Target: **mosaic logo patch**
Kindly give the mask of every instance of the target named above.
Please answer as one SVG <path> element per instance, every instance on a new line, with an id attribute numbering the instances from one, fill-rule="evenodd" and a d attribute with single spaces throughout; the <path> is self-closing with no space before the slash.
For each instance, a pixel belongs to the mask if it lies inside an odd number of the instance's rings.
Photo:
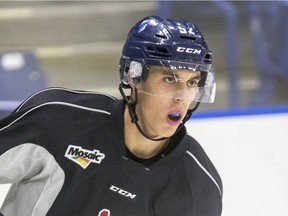
<path id="1" fill-rule="evenodd" d="M 105 155 L 98 150 L 94 149 L 95 150 L 90 150 L 82 148 L 81 146 L 69 145 L 66 151 L 65 156 L 67 158 L 71 160 L 79 165 L 84 169 L 85 169 L 90 165 L 88 164 L 93 163 L 100 164 L 101 162 L 105 157 Z"/>

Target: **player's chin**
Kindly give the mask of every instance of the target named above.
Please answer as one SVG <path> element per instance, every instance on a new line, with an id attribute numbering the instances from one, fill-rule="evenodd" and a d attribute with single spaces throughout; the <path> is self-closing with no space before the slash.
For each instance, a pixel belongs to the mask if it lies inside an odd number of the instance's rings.
<path id="1" fill-rule="evenodd" d="M 167 137 L 168 138 L 174 135 L 176 131 L 176 129 L 174 130 L 166 131 L 166 132 L 163 136 L 163 137 Z"/>
<path id="2" fill-rule="evenodd" d="M 178 127 L 179 127 L 179 124 L 175 125 L 172 125 L 174 126 L 168 125 L 167 124 L 165 128 L 164 126 L 164 130 L 162 130 L 162 137 L 171 137 L 176 132 Z"/>

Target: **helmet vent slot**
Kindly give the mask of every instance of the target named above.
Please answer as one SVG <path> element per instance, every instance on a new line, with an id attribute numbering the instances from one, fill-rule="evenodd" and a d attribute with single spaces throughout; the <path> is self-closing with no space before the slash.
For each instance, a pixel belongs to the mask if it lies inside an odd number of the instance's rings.
<path id="1" fill-rule="evenodd" d="M 151 51 L 155 51 L 154 50 L 152 46 L 147 46 L 147 50 Z"/>
<path id="2" fill-rule="evenodd" d="M 193 35 L 181 35 L 180 38 L 182 39 L 186 39 L 195 41 L 195 40 L 198 38 Z"/>
<path id="3" fill-rule="evenodd" d="M 167 37 L 163 34 L 155 34 L 155 38 L 156 37 L 164 39 L 167 39 Z"/>
<path id="4" fill-rule="evenodd" d="M 160 53 L 163 53 L 168 54 L 169 53 L 167 49 L 162 47 L 157 47 L 157 51 Z"/>
<path id="5" fill-rule="evenodd" d="M 147 46 L 146 47 L 147 52 L 151 54 L 151 55 L 158 56 L 167 56 L 171 55 L 170 51 L 166 47 L 154 46 L 149 46 L 151 45 Z"/>
<path id="6" fill-rule="evenodd" d="M 208 64 L 212 64 L 212 55 L 210 54 L 206 54 L 204 58 L 204 63 Z"/>

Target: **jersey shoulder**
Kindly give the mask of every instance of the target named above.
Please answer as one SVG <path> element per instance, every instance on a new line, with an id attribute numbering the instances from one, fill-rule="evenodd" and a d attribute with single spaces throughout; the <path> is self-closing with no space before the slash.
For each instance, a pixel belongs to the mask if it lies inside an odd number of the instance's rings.
<path id="1" fill-rule="evenodd" d="M 111 102 L 115 101 L 116 98 L 107 94 L 90 91 L 76 90 L 64 88 L 59 88 L 53 87 L 55 88 L 48 88 L 37 92 L 28 98 L 17 107 L 13 112 L 14 113 L 34 108 L 42 107 L 48 105 L 64 105 L 71 106 L 80 107 L 88 109 L 97 109 L 107 111 L 109 111 Z"/>
<path id="2" fill-rule="evenodd" d="M 192 161 L 205 173 L 206 173 L 209 178 L 211 178 L 217 187 L 220 193 L 221 194 L 222 194 L 223 188 L 222 181 L 220 176 L 217 170 L 209 157 L 203 148 L 198 142 L 198 141 L 191 136 L 187 134 L 188 142 L 188 147 L 186 151 L 187 161 Z"/>

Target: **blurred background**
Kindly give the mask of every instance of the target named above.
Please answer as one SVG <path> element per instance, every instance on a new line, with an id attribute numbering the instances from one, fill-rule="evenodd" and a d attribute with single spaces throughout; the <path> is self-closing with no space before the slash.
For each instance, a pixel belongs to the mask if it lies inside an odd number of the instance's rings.
<path id="1" fill-rule="evenodd" d="M 206 38 L 209 47 L 213 52 L 213 60 L 217 75 L 217 87 L 216 102 L 212 104 L 201 104 L 202 110 L 209 110 L 264 106 L 274 106 L 288 104 L 288 72 L 286 68 L 287 63 L 288 45 L 286 41 L 288 37 L 288 4 L 284 1 L 263 2 L 257 1 L 132 1 L 121 2 L 117 1 L 0 1 L 0 29 L 1 33 L 0 48 L 0 61 L 1 65 L 0 78 L 0 106 L 4 111 L 13 108 L 19 101 L 23 100 L 37 90 L 50 86 L 59 86 L 76 89 L 104 91 L 118 97 L 118 86 L 119 82 L 118 63 L 122 48 L 129 30 L 137 21 L 146 16 L 155 14 L 166 17 L 189 20 L 198 26 Z"/>

